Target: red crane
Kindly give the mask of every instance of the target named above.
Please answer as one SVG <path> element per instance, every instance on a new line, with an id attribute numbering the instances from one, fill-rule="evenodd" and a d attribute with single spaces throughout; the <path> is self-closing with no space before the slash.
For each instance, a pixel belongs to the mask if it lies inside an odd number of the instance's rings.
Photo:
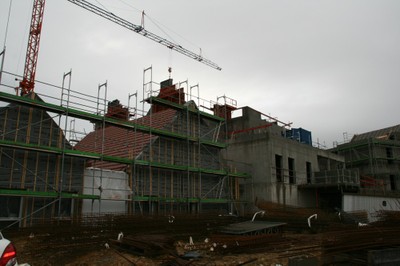
<path id="1" fill-rule="evenodd" d="M 34 86 L 38 55 L 39 49 L 39 45 L 41 33 L 43 17 L 45 2 L 45 0 L 34 0 L 31 21 L 29 35 L 25 64 L 23 78 L 19 86 L 21 89 L 21 96 L 28 94 L 34 90 Z"/>

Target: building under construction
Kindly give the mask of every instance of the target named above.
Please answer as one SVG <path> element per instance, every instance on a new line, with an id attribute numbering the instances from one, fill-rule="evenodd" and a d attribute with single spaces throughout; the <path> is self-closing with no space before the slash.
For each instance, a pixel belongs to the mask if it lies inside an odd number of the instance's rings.
<path id="1" fill-rule="evenodd" d="M 130 114 L 128 108 L 122 106 L 118 100 L 109 102 L 105 117 L 117 121 L 134 125 L 133 129 L 125 128 L 117 123 L 111 125 L 107 124 L 96 123 L 95 130 L 86 136 L 75 146 L 76 151 L 91 152 L 104 155 L 101 160 L 86 160 L 86 188 L 94 184 L 92 188 L 103 199 L 120 200 L 120 204 L 116 203 L 112 208 L 131 213 L 169 213 L 185 211 L 191 213 L 196 213 L 206 210 L 216 210 L 221 209 L 225 211 L 234 207 L 240 200 L 238 189 L 238 180 L 249 177 L 244 172 L 238 173 L 223 159 L 221 152 L 226 146 L 221 129 L 224 124 L 225 119 L 219 116 L 200 111 L 193 100 L 188 101 L 183 88 L 179 88 L 177 84 L 173 84 L 172 79 L 168 79 L 160 84 L 160 89 L 155 92 L 156 96 L 150 96 L 146 100 L 150 105 L 148 112 L 142 117 L 130 120 Z M 112 161 L 105 161 L 105 155 L 124 159 L 120 162 Z M 120 173 L 118 177 L 111 178 L 107 175 Z M 101 208 L 103 212 L 107 210 L 96 204 L 93 209 Z M 92 207 L 86 206 L 85 211 L 92 210 Z M 95 182 L 89 178 L 95 175 Z"/>
<path id="2" fill-rule="evenodd" d="M 1 162 L 0 197 L 7 209 L 2 209 L 1 217 L 6 221 L 23 221 L 23 225 L 32 224 L 37 219 L 74 219 L 88 213 L 147 213 L 151 214 L 180 212 L 195 213 L 206 211 L 230 212 L 236 209 L 242 200 L 239 193 L 239 180 L 249 178 L 247 173 L 239 171 L 221 155 L 226 146 L 225 135 L 225 114 L 214 115 L 213 110 L 225 109 L 221 104 L 209 103 L 208 112 L 199 110 L 200 98 L 196 104 L 180 85 L 174 85 L 169 78 L 160 84 L 160 89 L 144 91 L 149 109 L 145 112 L 140 112 L 138 106 L 123 106 L 118 100 L 108 101 L 99 97 L 90 97 L 63 87 L 61 94 L 61 104 L 55 104 L 52 98 L 47 102 L 41 99 L 47 96 L 33 93 L 23 96 L 0 92 L 2 101 L 10 103 L 1 109 Z M 76 119 L 90 121 L 93 125 L 93 132 L 77 138 L 71 124 Z M 100 86 L 99 91 L 106 88 Z"/>
<path id="3" fill-rule="evenodd" d="M 359 173 L 360 181 L 360 188 L 358 194 L 345 195 L 343 206 L 343 210 L 366 210 L 369 214 L 370 220 L 376 220 L 375 213 L 380 210 L 400 210 L 399 185 L 399 176 L 400 165 L 399 161 L 400 149 L 399 143 L 400 135 L 400 125 L 395 126 L 389 127 L 368 132 L 362 134 L 354 135 L 349 142 L 338 145 L 332 151 L 337 154 L 344 156 L 346 164 L 346 168 Z"/>
<path id="4" fill-rule="evenodd" d="M 398 185 L 397 142 L 397 127 L 357 136 L 350 142 L 331 151 L 314 147 L 310 131 L 302 128 L 291 128 L 291 123 L 284 123 L 249 107 L 238 107 L 236 101 L 225 96 L 217 98 L 217 102 L 207 101 L 191 93 L 196 86 L 189 86 L 187 81 L 174 84 L 171 78 L 159 83 L 143 81 L 142 99 L 138 99 L 138 93 L 129 94 L 127 104 L 122 104 L 123 99 L 107 100 L 107 83 L 98 86 L 97 97 L 71 89 L 71 72 L 64 74 L 61 87 L 48 84 L 53 92 L 59 89 L 59 94 L 47 95 L 34 91 L 35 77 L 45 0 L 34 0 L 24 73 L 22 77 L 3 70 L 5 49 L 1 52 L 2 62 L 0 69 L 0 101 L 5 102 L 0 111 L 0 205 L 8 207 L 0 209 L 0 219 L 6 223 L 15 222 L 22 226 L 30 225 L 41 219 L 77 219 L 86 214 L 122 213 L 127 214 L 157 214 L 214 212 L 244 214 L 263 201 L 295 206 L 352 210 L 362 206 L 350 207 L 348 198 L 360 193 L 371 192 L 386 196 L 393 195 Z M 143 25 L 135 25 L 98 6 L 84 0 L 67 0 L 71 3 L 217 70 L 222 70 L 217 64 L 145 29 Z M 77 132 L 74 125 L 83 123 L 91 125 L 90 132 Z M 16 95 L 13 86 L 2 80 L 20 80 Z M 144 77 L 152 68 L 144 70 Z"/>
<path id="5" fill-rule="evenodd" d="M 70 217 L 71 213 L 75 213 L 81 208 L 80 202 L 73 200 L 85 197 L 82 193 L 82 180 L 83 172 L 84 160 L 64 155 L 61 150 L 72 150 L 70 143 L 66 140 L 63 132 L 53 118 L 43 109 L 29 107 L 19 104 L 11 103 L 0 109 L 1 138 L 0 159 L 0 206 L 1 204 L 0 215 L 3 221 L 8 222 L 21 221 L 22 216 L 30 219 L 22 219 L 22 225 L 30 224 L 37 219 L 44 219 L 59 216 L 65 216 Z M 26 95 L 26 100 L 34 102 L 43 102 L 37 94 Z M 44 147 L 48 152 L 41 151 L 40 147 Z"/>
<path id="6" fill-rule="evenodd" d="M 291 128 L 288 124 L 248 107 L 241 108 L 242 114 L 228 121 L 229 133 L 228 147 L 225 155 L 233 161 L 240 161 L 250 165 L 250 171 L 251 179 L 243 180 L 241 186 L 244 198 L 255 205 L 259 202 L 273 202 L 285 205 L 318 208 L 340 209 L 342 203 L 341 199 L 343 191 L 356 191 L 359 185 L 357 173 L 344 168 L 345 164 L 344 157 L 323 149 L 313 146 L 311 132 L 302 128 Z"/>
<path id="7" fill-rule="evenodd" d="M 300 189 L 318 182 L 314 179 L 319 172 L 333 174 L 329 184 L 337 186 L 348 172 L 335 171 L 344 165 L 342 157 L 312 146 L 311 132 L 301 129 L 291 129 L 290 126 L 248 107 L 238 108 L 235 101 L 224 96 L 223 103 L 203 101 L 193 95 L 187 94 L 182 83 L 174 84 L 170 78 L 153 90 L 153 82 L 143 83 L 143 93 L 149 109 L 144 113 L 136 106 L 123 106 L 119 100 L 110 101 L 99 96 L 93 98 L 63 87 L 61 93 L 61 105 L 44 102 L 36 92 L 23 97 L 1 92 L 1 100 L 9 103 L 2 111 L 2 167 L 1 192 L 3 201 L 15 201 L 14 209 L 1 215 L 6 218 L 14 216 L 18 219 L 28 217 L 23 224 L 34 222 L 34 217 L 53 218 L 75 218 L 85 214 L 117 212 L 126 213 L 168 214 L 177 212 L 194 213 L 217 211 L 221 213 L 247 213 L 258 201 L 270 201 L 294 206 L 317 207 L 323 206 L 324 193 Z M 87 120 L 93 124 L 93 131 L 79 138 L 67 121 L 73 119 Z M 99 86 L 99 91 L 106 90 L 106 86 Z M 31 202 L 42 202 L 34 206 Z M 240 110 L 243 115 L 235 115 Z M 64 203 L 68 210 L 63 210 Z"/>
<path id="8" fill-rule="evenodd" d="M 0 193 L 1 207 L 1 220 L 6 223 L 15 222 L 24 227 L 44 219 L 78 219 L 84 215 L 112 213 L 127 214 L 161 214 L 217 212 L 223 214 L 244 214 L 252 211 L 263 202 L 273 202 L 285 205 L 328 209 L 361 210 L 367 209 L 363 204 L 351 205 L 355 198 L 370 195 L 380 196 L 378 205 L 387 204 L 379 209 L 397 210 L 396 186 L 397 182 L 397 126 L 355 136 L 351 142 L 337 147 L 332 151 L 313 146 L 311 132 L 302 128 L 295 128 L 249 107 L 237 107 L 236 101 L 224 96 L 221 102 L 206 101 L 188 92 L 192 89 L 186 82 L 174 84 L 171 78 L 157 84 L 152 81 L 143 83 L 144 100 L 140 108 L 137 93 L 129 95 L 127 105 L 123 105 L 120 100 L 109 101 L 106 97 L 107 84 L 99 85 L 97 98 L 62 86 L 60 96 L 56 98 L 35 92 L 22 96 L 4 92 L 8 89 L 3 83 L 0 100 L 6 103 L 1 109 L 0 170 Z M 72 125 L 86 120 L 91 126 L 90 132 L 81 135 Z M 71 76 L 64 75 L 63 84 Z M 369 202 L 364 198 L 357 198 L 361 202 Z M 378 210 L 378 206 L 374 206 L 371 212 Z M 104 97 L 99 96 L 104 89 Z"/>

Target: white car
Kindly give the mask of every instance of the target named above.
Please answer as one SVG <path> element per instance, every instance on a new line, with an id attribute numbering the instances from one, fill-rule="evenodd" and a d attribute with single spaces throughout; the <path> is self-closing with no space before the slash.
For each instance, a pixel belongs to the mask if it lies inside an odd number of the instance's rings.
<path id="1" fill-rule="evenodd" d="M 0 266 L 14 266 L 18 265 L 16 255 L 16 250 L 14 246 L 9 240 L 4 238 L 0 231 Z"/>

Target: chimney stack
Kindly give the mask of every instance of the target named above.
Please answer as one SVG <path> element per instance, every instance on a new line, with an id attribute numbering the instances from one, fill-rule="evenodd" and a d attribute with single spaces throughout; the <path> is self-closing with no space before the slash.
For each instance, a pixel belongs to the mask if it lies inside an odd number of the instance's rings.
<path id="1" fill-rule="evenodd" d="M 108 103 L 108 107 L 107 112 L 105 116 L 110 118 L 114 118 L 119 120 L 128 121 L 129 119 L 129 111 L 127 107 L 123 107 L 120 103 L 119 100 L 116 99 Z"/>

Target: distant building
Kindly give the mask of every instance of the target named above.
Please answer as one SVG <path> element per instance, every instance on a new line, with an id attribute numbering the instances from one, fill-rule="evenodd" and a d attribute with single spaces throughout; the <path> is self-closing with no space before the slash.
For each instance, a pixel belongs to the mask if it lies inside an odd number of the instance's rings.
<path id="1" fill-rule="evenodd" d="M 343 205 L 343 209 L 348 211 L 357 210 L 366 210 L 372 219 L 375 212 L 381 210 L 400 210 L 400 125 L 390 127 L 376 130 L 353 136 L 350 142 L 339 145 L 331 150 L 339 155 L 344 156 L 346 164 L 346 169 L 359 172 L 360 180 L 360 189 L 359 193 L 346 195 L 346 200 Z"/>

